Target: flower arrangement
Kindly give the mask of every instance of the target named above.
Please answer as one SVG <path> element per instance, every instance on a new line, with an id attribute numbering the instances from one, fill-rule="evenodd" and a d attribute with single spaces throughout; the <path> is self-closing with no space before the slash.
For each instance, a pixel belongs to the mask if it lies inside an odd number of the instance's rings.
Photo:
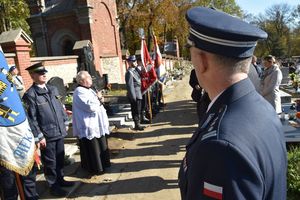
<path id="1" fill-rule="evenodd" d="M 290 73 L 292 74 L 289 74 L 290 78 L 291 79 L 293 88 L 297 91 L 297 90 L 299 87 L 300 79 L 299 74 L 294 73 Z"/>

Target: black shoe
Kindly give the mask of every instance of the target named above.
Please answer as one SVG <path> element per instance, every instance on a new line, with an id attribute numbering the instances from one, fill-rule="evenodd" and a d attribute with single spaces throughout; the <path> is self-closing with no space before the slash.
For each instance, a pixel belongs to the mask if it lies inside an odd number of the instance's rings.
<path id="1" fill-rule="evenodd" d="M 68 192 L 58 187 L 51 187 L 50 190 L 50 194 L 56 197 L 63 197 L 67 196 Z"/>
<path id="2" fill-rule="evenodd" d="M 60 186 L 65 187 L 70 187 L 74 186 L 75 183 L 70 181 L 63 180 L 60 182 Z"/>
<path id="3" fill-rule="evenodd" d="M 137 126 L 133 129 L 140 131 L 143 131 L 145 129 L 141 126 Z"/>

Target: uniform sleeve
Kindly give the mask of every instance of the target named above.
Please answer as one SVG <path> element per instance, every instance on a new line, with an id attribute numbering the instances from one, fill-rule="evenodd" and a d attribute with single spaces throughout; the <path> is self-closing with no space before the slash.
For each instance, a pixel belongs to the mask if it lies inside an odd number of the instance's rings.
<path id="1" fill-rule="evenodd" d="M 34 99 L 29 94 L 25 93 L 23 97 L 23 101 L 25 106 L 27 118 L 31 129 L 33 134 L 35 138 L 35 142 L 38 142 L 44 138 L 42 131 L 40 130 L 36 116 L 37 114 L 36 105 Z"/>
<path id="2" fill-rule="evenodd" d="M 243 154 L 238 149 L 224 141 L 206 141 L 195 150 L 195 156 L 190 158 L 192 163 L 188 167 L 188 186 L 186 200 L 224 199 L 223 200 L 263 199 L 264 187 L 261 174 L 259 172 Z"/>
<path id="3" fill-rule="evenodd" d="M 134 86 L 133 77 L 129 71 L 127 71 L 126 75 L 125 73 L 126 86 L 129 98 L 133 100 L 136 100 L 136 96 Z"/>

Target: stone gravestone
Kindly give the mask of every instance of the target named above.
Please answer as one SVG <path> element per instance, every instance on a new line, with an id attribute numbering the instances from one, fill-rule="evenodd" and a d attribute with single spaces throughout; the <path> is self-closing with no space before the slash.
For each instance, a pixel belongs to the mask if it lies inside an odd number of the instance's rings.
<path id="1" fill-rule="evenodd" d="M 54 86 L 58 89 L 59 95 L 60 93 L 62 103 L 66 102 L 65 101 L 65 98 L 67 93 L 66 89 L 64 85 L 63 79 L 62 79 L 58 77 L 53 77 L 46 83 Z"/>
<path id="2" fill-rule="evenodd" d="M 284 85 L 288 84 L 290 79 L 289 74 L 289 68 L 287 67 L 283 67 L 281 68 L 283 79 L 282 77 L 282 82 L 280 83 Z"/>

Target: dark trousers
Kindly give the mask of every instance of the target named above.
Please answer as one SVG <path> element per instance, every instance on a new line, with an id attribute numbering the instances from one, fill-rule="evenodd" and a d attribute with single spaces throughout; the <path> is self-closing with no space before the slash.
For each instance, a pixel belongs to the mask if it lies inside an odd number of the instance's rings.
<path id="1" fill-rule="evenodd" d="M 142 96 L 141 105 L 141 113 L 146 113 L 148 109 L 147 106 L 147 93 Z"/>
<path id="2" fill-rule="evenodd" d="M 37 200 L 39 199 L 39 195 L 37 194 L 36 187 L 36 180 L 37 170 L 38 170 L 36 165 L 34 165 L 32 169 L 28 175 L 22 177 L 22 181 L 24 190 L 24 193 L 26 200 Z"/>
<path id="3" fill-rule="evenodd" d="M 62 137 L 61 139 L 49 142 L 47 142 L 46 148 L 42 150 L 41 151 L 41 159 L 43 163 L 44 167 L 44 173 L 46 180 L 48 183 L 50 187 L 60 186 L 59 185 L 60 183 L 63 179 L 64 175 L 63 171 L 64 163 L 64 157 L 65 153 L 64 148 L 64 140 Z"/>
<path id="4" fill-rule="evenodd" d="M 18 196 L 18 193 L 15 180 L 15 176 L 13 172 L 1 166 L 0 167 L 0 185 L 1 195 L 1 199 L 6 200 L 17 200 Z"/>
<path id="5" fill-rule="evenodd" d="M 141 110 L 141 99 L 137 99 L 136 101 L 132 100 L 130 100 L 131 108 L 132 116 L 135 123 L 139 123 L 140 122 Z"/>
<path id="6" fill-rule="evenodd" d="M 1 166 L 0 167 L 0 181 L 1 199 L 6 200 L 17 200 L 18 198 L 18 193 L 15 176 L 14 172 L 11 171 Z M 27 200 L 37 200 L 40 198 L 39 197 L 36 190 L 36 176 L 37 168 L 34 166 L 28 175 L 26 176 L 21 177 L 25 198 Z"/>

